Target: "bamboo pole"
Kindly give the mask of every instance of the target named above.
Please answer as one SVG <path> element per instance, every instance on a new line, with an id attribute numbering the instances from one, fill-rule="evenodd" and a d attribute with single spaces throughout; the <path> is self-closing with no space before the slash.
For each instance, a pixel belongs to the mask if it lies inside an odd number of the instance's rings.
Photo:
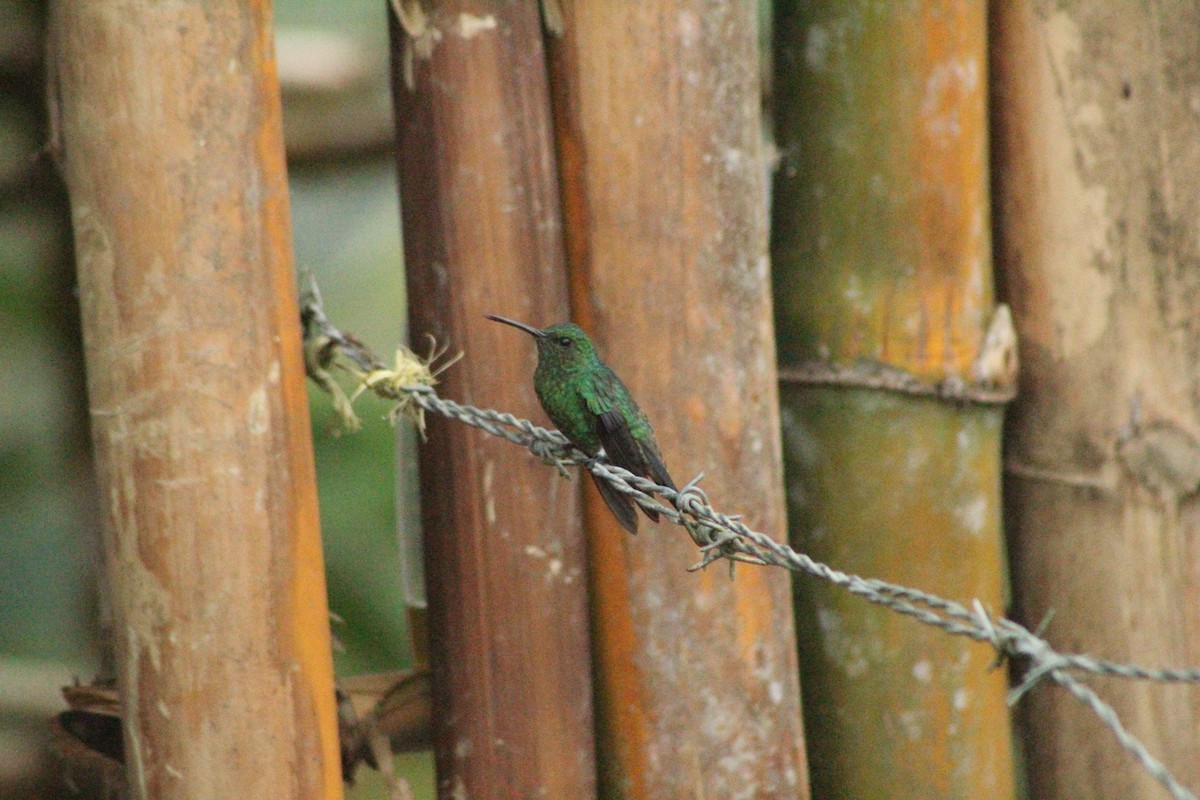
<path id="1" fill-rule="evenodd" d="M 623 378 L 653 423 L 668 466 L 680 485 L 704 470 L 704 487 L 716 504 L 744 511 L 752 528 L 783 533 L 784 513 L 768 279 L 755 17 L 751 3 L 713 4 L 687 1 L 628 4 L 563 2 L 564 35 L 553 41 L 552 75 L 575 317 L 594 334 L 606 359 Z M 808 797 L 788 581 L 780 571 L 743 567 L 730 582 L 723 564 L 701 574 L 684 572 L 700 557 L 679 529 L 643 525 L 643 535 L 633 539 L 620 529 L 596 494 L 587 502 L 592 570 L 602 791 L 607 797 Z"/>
<path id="2" fill-rule="evenodd" d="M 426 16 L 403 2 L 404 24 L 392 23 L 401 202 L 413 341 L 428 334 L 467 357 L 441 377 L 447 397 L 542 419 L 531 381 L 536 356 L 529 337 L 482 318 L 489 311 L 544 325 L 568 317 L 559 208 L 538 5 L 535 1 L 501 4 L 482 1 L 435 3 Z M 587 798 L 596 794 L 584 548 L 577 486 L 505 442 L 451 422 L 430 419 L 429 437 L 420 454 L 431 661 L 434 681 L 435 746 L 440 797 L 502 798 L 517 797 Z"/>
<path id="3" fill-rule="evenodd" d="M 51 116 L 56 125 L 52 146 L 71 193 L 94 444 L 105 519 L 105 566 L 111 588 L 129 784 L 136 798 L 341 798 L 341 789 L 327 611 L 308 414 L 292 271 L 287 187 L 267 2 L 162 3 L 95 0 L 51 4 Z"/>
<path id="4" fill-rule="evenodd" d="M 1200 404 L 1196 391 L 1199 274 L 1195 268 L 1200 190 L 1192 177 L 1200 170 L 1200 128 L 1191 73 L 1200 44 L 1200 14 L 1193 4 L 1085 3 L 1044 4 L 1024 0 L 992 6 L 998 264 L 1022 343 L 1022 391 L 1010 422 L 1005 484 L 1017 606 L 1025 622 L 1035 624 L 1054 611 L 1046 636 L 1056 648 L 1155 666 L 1200 664 L 1196 586 L 1200 583 L 1195 492 L 1200 480 Z M 1092 716 L 1058 691 L 1033 691 L 1022 715 L 1031 791 L 1037 798 L 1160 798 L 1163 789 L 1136 765 Z M 1127 727 L 1193 791 L 1200 789 L 1200 720 L 1194 688 L 1125 682 L 1100 687 Z"/>
<path id="5" fill-rule="evenodd" d="M 1002 416 L 999 407 L 942 402 L 886 390 L 824 386 L 810 365 L 831 362 L 870 378 L 898 370 L 932 384 L 951 378 L 969 385 L 992 307 L 987 190 L 985 4 L 946 0 L 910 5 L 792 0 L 776 7 L 775 98 L 777 141 L 782 157 L 775 185 L 772 251 L 783 392 L 784 445 L 794 546 L 843 570 L 912 586 L 1002 613 L 1005 607 L 1004 562 L 1000 531 L 1000 440 Z M 897 617 L 824 585 L 802 580 L 797 586 L 802 675 L 814 794 L 823 797 L 939 798 L 1013 796 L 1013 779 L 1003 670 L 990 670 L 991 650 Z"/>

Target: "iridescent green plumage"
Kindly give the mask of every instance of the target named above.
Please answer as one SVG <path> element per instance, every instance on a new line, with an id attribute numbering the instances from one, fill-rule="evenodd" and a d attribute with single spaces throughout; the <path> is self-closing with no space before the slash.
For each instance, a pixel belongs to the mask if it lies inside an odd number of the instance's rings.
<path id="1" fill-rule="evenodd" d="M 611 463 L 673 489 L 675 485 L 667 471 L 648 420 L 619 378 L 600 358 L 587 334 L 574 323 L 562 323 L 539 329 L 502 317 L 488 315 L 489 319 L 517 327 L 533 336 L 538 347 L 538 363 L 534 376 L 535 391 L 546 414 L 571 443 L 589 455 L 596 455 L 602 448 Z M 637 517 L 634 502 L 604 481 L 596 479 L 597 488 L 620 523 L 633 534 L 637 532 Z M 658 514 L 644 510 L 648 517 L 657 522 Z"/>

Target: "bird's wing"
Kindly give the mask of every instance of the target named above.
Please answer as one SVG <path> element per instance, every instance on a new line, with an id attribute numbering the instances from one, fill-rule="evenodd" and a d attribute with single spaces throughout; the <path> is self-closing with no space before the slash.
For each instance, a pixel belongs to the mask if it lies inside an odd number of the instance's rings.
<path id="1" fill-rule="evenodd" d="M 588 409 L 597 416 L 599 438 L 610 461 L 639 476 L 646 477 L 660 484 L 675 489 L 675 485 L 665 467 L 648 423 L 633 401 L 629 400 L 628 415 L 621 413 L 616 393 L 625 388 L 611 372 L 608 380 L 594 381 L 587 399 Z M 660 515 L 647 509 L 642 509 L 652 521 L 658 521 Z M 629 425 L 629 416 L 634 417 L 639 430 L 635 432 Z"/>
<path id="2" fill-rule="evenodd" d="M 649 443 L 642 445 L 643 455 L 648 468 L 649 477 L 657 483 L 672 489 L 678 489 L 669 474 L 658 450 L 656 443 L 651 436 Z"/>
<path id="3" fill-rule="evenodd" d="M 648 472 L 642 450 L 618 404 L 613 383 L 608 380 L 594 380 L 586 397 L 589 411 L 597 416 L 599 438 L 609 459 L 612 463 L 640 476 L 647 476 Z M 617 381 L 614 375 L 610 381 Z"/>
<path id="4" fill-rule="evenodd" d="M 610 462 L 637 474 L 641 474 L 629 459 L 629 455 L 636 452 L 636 443 L 617 408 L 615 399 L 610 392 L 601 387 L 602 381 L 594 381 L 595 386 L 589 386 L 588 391 L 579 393 L 589 412 L 597 418 L 597 433 Z M 624 528 L 633 534 L 637 534 L 637 517 L 634 502 L 606 481 L 593 475 L 595 483 L 607 505 Z M 657 514 L 644 512 L 657 522 Z"/>

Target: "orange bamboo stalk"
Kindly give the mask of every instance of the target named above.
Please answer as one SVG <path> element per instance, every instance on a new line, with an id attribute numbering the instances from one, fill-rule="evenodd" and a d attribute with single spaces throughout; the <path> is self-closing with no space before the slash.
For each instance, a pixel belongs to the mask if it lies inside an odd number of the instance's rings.
<path id="1" fill-rule="evenodd" d="M 994 162 L 1000 275 L 1022 344 L 1022 388 L 1008 428 L 1005 490 L 1017 606 L 1025 624 L 1036 625 L 1053 609 L 1046 636 L 1057 649 L 1155 666 L 1200 664 L 1196 487 L 1200 477 L 1200 403 L 1196 393 L 1198 273 L 1195 267 L 1200 129 L 1194 81 L 1175 78 L 1191 72 L 1200 43 L 1200 16 L 1191 4 L 1163 7 L 1130 2 L 1045 4 L 1016 0 L 992 5 Z M 1062 692 L 1043 687 L 1030 693 L 1021 716 L 1032 796 L 1040 798 L 1157 798 L 1167 796 L 1088 711 Z M 1195 688 L 1128 681 L 1097 685 L 1130 730 L 1193 792 L 1200 790 L 1200 721 Z"/>
<path id="2" fill-rule="evenodd" d="M 749 526 L 783 536 L 785 527 L 768 276 L 754 4 L 714 4 L 688 1 L 625 4 L 564 2 L 565 34 L 554 42 L 552 72 L 575 313 L 650 416 L 669 467 L 680 485 L 704 470 L 704 488 L 721 508 L 746 512 Z M 679 528 L 646 526 L 637 539 L 622 532 L 595 493 L 588 502 L 594 604 L 602 788 L 605 796 L 647 799 L 708 796 L 808 797 L 801 727 L 789 580 L 784 572 L 744 566 L 730 582 L 723 563 L 699 575 L 684 571 L 700 557 Z"/>
<path id="3" fill-rule="evenodd" d="M 426 333 L 467 357 L 441 376 L 446 396 L 543 420 L 533 389 L 534 346 L 527 336 L 482 318 L 489 311 L 544 325 L 567 318 L 567 295 L 538 2 L 462 1 L 427 5 L 428 15 L 393 23 L 400 188 L 413 339 L 420 342 Z M 584 547 L 578 488 L 510 444 L 452 421 L 430 419 L 428 440 L 420 454 L 431 667 L 433 671 L 435 746 L 440 797 L 502 798 L 519 797 L 588 798 L 596 794 Z M 405 65 L 413 67 L 414 87 L 406 87 Z M 428 59 L 420 55 L 421 44 L 433 46 Z"/>
<path id="4" fill-rule="evenodd" d="M 268 2 L 162 3 L 95 0 L 53 3 L 51 33 L 53 150 L 60 162 L 72 199 L 93 435 L 105 515 L 105 564 L 111 589 L 130 787 L 136 798 L 341 798 L 327 610 L 307 406 L 291 260 L 288 200 Z"/>

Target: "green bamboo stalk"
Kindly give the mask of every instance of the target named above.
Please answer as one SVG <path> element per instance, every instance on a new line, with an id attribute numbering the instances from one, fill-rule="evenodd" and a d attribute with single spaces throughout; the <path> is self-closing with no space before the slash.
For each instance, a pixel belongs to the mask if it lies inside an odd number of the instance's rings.
<path id="1" fill-rule="evenodd" d="M 897 390 L 823 385 L 814 362 L 857 369 L 864 383 L 901 372 L 928 384 L 953 379 L 969 385 L 992 310 L 986 144 L 985 4 L 947 0 L 908 5 L 797 0 L 778 5 L 775 40 L 776 131 L 782 158 L 775 185 L 772 249 L 781 368 L 784 442 L 793 545 L 838 568 L 912 586 L 1001 612 L 1005 604 L 1005 572 L 1000 527 L 1000 467 L 1001 407 L 917 397 Z M 1014 792 L 1004 670 L 989 671 L 989 648 L 926 629 L 810 580 L 796 584 L 802 679 L 814 795 L 831 798 L 1005 798 Z"/>

